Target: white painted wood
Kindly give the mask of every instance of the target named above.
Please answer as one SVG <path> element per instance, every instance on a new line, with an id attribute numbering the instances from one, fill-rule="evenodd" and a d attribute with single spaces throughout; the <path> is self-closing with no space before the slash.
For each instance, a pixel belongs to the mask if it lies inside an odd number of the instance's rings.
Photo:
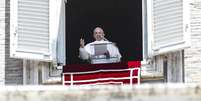
<path id="1" fill-rule="evenodd" d="M 185 71 L 185 83 L 201 83 L 201 72 L 200 74 L 201 68 L 201 40 L 200 42 L 201 38 L 201 0 L 191 0 L 191 18 L 191 41 L 192 43 L 191 48 L 184 50 Z"/>
<path id="2" fill-rule="evenodd" d="M 147 0 L 142 0 L 142 23 L 143 27 L 142 25 L 143 30 L 142 28 L 143 32 L 142 30 L 143 37 L 143 41 L 142 39 L 143 43 L 142 41 L 143 45 L 143 61 L 147 61 L 145 60 L 149 57 L 148 52 L 148 31 L 147 27 L 148 29 L 147 25 L 148 27 L 147 22 L 148 24 L 147 19 L 147 12 L 148 14 L 147 9 Z"/>
<path id="3" fill-rule="evenodd" d="M 66 26 L 65 28 L 66 24 L 65 22 L 66 22 L 65 18 L 66 18 L 65 14 L 66 16 L 65 11 L 65 2 L 62 0 L 61 6 L 61 10 L 59 11 L 61 11 L 60 15 L 59 24 L 59 31 L 57 39 L 57 43 L 56 56 L 56 61 L 57 59 L 56 63 L 58 63 L 62 66 L 66 64 L 66 55 L 65 51 L 66 53 L 66 47 L 65 49 L 66 43 L 65 45 L 66 41 L 65 39 L 66 35 L 65 36 L 66 32 L 65 33 Z"/>
<path id="4" fill-rule="evenodd" d="M 185 48 L 190 47 L 190 21 L 190 11 L 189 7 L 190 5 L 189 0 L 147 0 L 148 4 L 147 6 L 148 12 L 148 34 L 149 40 L 148 38 L 149 46 L 149 56 L 154 56 L 159 54 L 163 54 L 169 52 L 185 49 Z"/>
<path id="5" fill-rule="evenodd" d="M 0 85 L 5 85 L 5 66 L 6 68 L 5 63 L 6 63 L 5 58 L 5 52 L 6 54 L 5 47 L 4 49 L 6 43 L 5 42 L 6 37 L 5 37 L 6 35 L 5 34 L 6 30 L 5 32 L 6 27 L 5 20 L 5 10 L 6 2 L 5 0 L 1 0 L 0 3 L 0 12 L 1 10 L 0 15 L 0 22 L 1 20 L 0 25 Z"/>
<path id="6" fill-rule="evenodd" d="M 32 1 L 20 0 L 11 0 L 11 12 L 11 21 L 10 19 L 11 27 L 11 34 L 10 32 L 11 38 L 11 53 L 10 51 L 11 57 L 14 57 L 30 59 L 43 59 L 50 60 L 49 43 L 48 44 L 49 38 L 49 18 L 48 20 L 49 12 L 49 1 L 37 0 Z"/>
<path id="7" fill-rule="evenodd" d="M 167 74 L 167 82 L 182 83 L 184 82 L 183 72 L 183 68 L 184 64 L 182 58 L 183 60 L 182 51 L 178 51 L 173 53 L 168 53 L 167 56 L 167 72 L 166 70 Z"/>
<path id="8" fill-rule="evenodd" d="M 23 60 L 23 85 L 26 85 L 27 83 L 27 75 L 28 77 L 27 72 L 27 61 L 25 60 Z"/>
<path id="9" fill-rule="evenodd" d="M 61 12 L 61 4 L 62 0 L 28 0 L 30 1 L 24 0 L 11 0 L 11 16 L 10 25 L 11 29 L 10 38 L 11 39 L 10 46 L 10 56 L 14 58 L 18 58 L 34 60 L 46 61 L 50 62 L 51 61 L 55 62 L 56 60 L 56 51 L 57 39 L 59 31 L 59 24 Z"/>
<path id="10" fill-rule="evenodd" d="M 49 17 L 50 21 L 49 21 L 50 41 L 49 39 L 50 47 L 50 52 L 52 55 L 52 59 L 55 66 L 57 62 L 57 43 L 58 35 L 60 30 L 61 29 L 59 28 L 63 26 L 60 26 L 60 19 L 62 14 L 61 11 L 62 13 L 62 3 L 64 3 L 64 1 L 62 0 L 49 0 L 50 4 L 49 5 Z"/>

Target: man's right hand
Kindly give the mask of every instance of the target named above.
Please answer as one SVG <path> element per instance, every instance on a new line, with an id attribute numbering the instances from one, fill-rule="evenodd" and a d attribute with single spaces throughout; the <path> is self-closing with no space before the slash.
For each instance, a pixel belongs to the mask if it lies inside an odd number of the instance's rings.
<path id="1" fill-rule="evenodd" d="M 85 40 L 81 38 L 80 41 L 80 47 L 83 48 L 84 48 L 85 42 L 83 41 Z"/>

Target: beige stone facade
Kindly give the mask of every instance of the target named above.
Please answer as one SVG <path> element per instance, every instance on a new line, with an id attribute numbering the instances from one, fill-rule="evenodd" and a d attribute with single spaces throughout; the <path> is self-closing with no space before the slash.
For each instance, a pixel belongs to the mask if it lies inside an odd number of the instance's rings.
<path id="1" fill-rule="evenodd" d="M 26 63 L 24 70 L 23 67 L 23 63 L 24 63 L 22 59 L 14 59 L 9 57 L 9 51 L 10 37 L 9 33 L 10 29 L 9 27 L 10 13 L 10 0 L 0 0 L 0 85 L 12 85 L 33 84 L 40 84 L 49 82 L 60 81 L 60 76 L 61 70 L 57 70 L 54 68 L 50 68 L 50 64 L 42 62 L 30 61 L 26 61 L 27 65 Z M 192 42 L 191 48 L 185 49 L 184 52 L 184 74 L 175 75 L 178 74 L 177 69 L 175 69 L 175 71 L 171 76 L 172 80 L 176 82 L 180 81 L 181 82 L 183 80 L 179 79 L 173 79 L 176 77 L 181 78 L 182 75 L 184 76 L 184 81 L 187 83 L 200 83 L 201 81 L 201 27 L 201 0 L 191 0 L 191 5 L 190 3 L 191 9 L 191 44 Z M 144 76 L 146 79 L 148 75 L 149 76 L 153 76 L 153 78 L 168 79 L 163 77 L 165 73 L 169 73 L 169 75 L 173 72 L 164 71 L 164 60 L 167 59 L 172 60 L 171 64 L 176 64 L 174 59 L 173 58 L 175 53 L 179 57 L 175 58 L 181 59 L 182 62 L 181 54 L 183 52 L 181 51 L 178 52 L 175 52 L 167 54 L 166 56 L 162 55 L 152 58 L 151 63 L 148 68 L 144 69 L 143 67 L 143 71 L 142 76 Z M 174 65 L 174 67 L 170 66 L 168 68 L 174 68 L 178 67 L 178 63 L 177 65 Z M 147 72 L 151 71 L 151 73 Z"/>
<path id="2" fill-rule="evenodd" d="M 195 83 L 200 83 L 201 81 L 201 74 L 200 76 L 201 68 L 201 0 L 191 0 L 193 1 L 190 6 L 191 6 L 191 45 L 192 43 L 191 48 L 185 49 L 185 54 L 184 58 L 185 62 L 185 82 L 188 83 L 194 82 Z"/>
<path id="3" fill-rule="evenodd" d="M 108 86 L 104 86 L 82 87 L 76 87 L 54 86 L 21 86 L 15 87 L 17 86 L 0 87 L 1 90 L 0 95 L 0 100 L 3 101 L 200 101 L 201 99 L 201 92 L 200 85 L 196 85 L 192 84 L 191 85 L 177 84 L 169 84 L 165 85 L 159 84 L 149 85 L 151 84 L 145 84 L 147 85 L 133 86 L 132 88 L 129 86 L 116 86 L 112 85 Z"/>

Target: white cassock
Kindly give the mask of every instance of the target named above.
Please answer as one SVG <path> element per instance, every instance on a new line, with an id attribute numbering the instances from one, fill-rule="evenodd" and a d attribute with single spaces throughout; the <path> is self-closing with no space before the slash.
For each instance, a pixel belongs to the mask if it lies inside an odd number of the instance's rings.
<path id="1" fill-rule="evenodd" d="M 109 43 L 110 43 L 112 42 L 101 40 L 103 41 L 95 41 L 87 44 L 87 46 L 86 44 L 84 48 L 80 48 L 79 51 L 79 57 L 84 60 L 87 60 L 91 58 L 91 56 L 94 56 L 95 55 L 94 46 L 93 44 Z M 113 44 L 107 44 L 107 49 L 109 53 L 110 57 L 116 57 L 118 59 L 117 62 L 120 62 L 121 57 L 122 57 L 120 53 L 118 48 Z"/>

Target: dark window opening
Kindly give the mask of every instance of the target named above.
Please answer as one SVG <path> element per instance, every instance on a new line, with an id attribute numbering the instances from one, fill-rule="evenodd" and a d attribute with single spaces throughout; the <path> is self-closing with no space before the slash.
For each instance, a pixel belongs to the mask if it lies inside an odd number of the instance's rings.
<path id="1" fill-rule="evenodd" d="M 142 45 L 142 0 L 68 0 L 68 1 L 66 5 L 66 49 L 66 63 L 69 64 L 78 64 L 82 63 L 78 57 L 79 53 L 80 41 L 81 36 L 85 39 L 85 43 L 88 43 L 94 41 L 93 36 L 93 29 L 97 26 L 98 26 L 102 27 L 106 35 L 105 37 L 109 40 L 116 43 L 122 56 L 122 61 L 139 60 L 137 61 L 142 60 L 142 54 L 143 50 Z"/>

